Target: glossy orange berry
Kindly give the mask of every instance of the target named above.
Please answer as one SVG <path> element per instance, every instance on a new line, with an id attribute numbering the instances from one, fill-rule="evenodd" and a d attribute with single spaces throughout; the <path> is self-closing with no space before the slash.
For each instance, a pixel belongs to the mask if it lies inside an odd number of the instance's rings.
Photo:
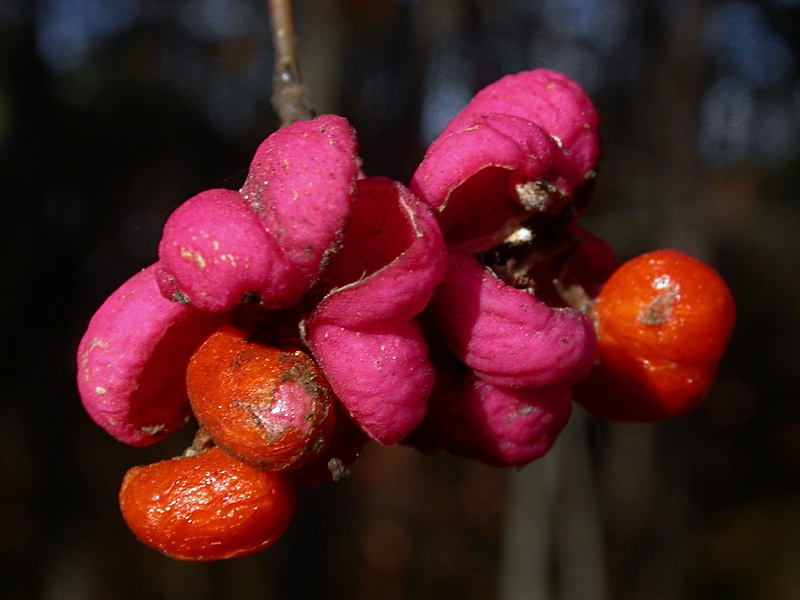
<path id="1" fill-rule="evenodd" d="M 217 445 L 233 456 L 261 469 L 268 470 L 294 469 L 306 464 L 322 452 L 335 426 L 335 412 L 333 406 L 333 394 L 323 374 L 308 354 L 298 349 L 284 350 L 268 346 L 248 337 L 247 333 L 227 324 L 217 330 L 196 350 L 187 367 L 187 390 L 193 412 L 199 423 Z"/>
<path id="2" fill-rule="evenodd" d="M 211 448 L 195 456 L 172 459 L 130 469 L 124 477 L 119 494 L 120 507 L 124 520 L 138 539 L 172 558 L 189 561 L 211 561 L 249 555 L 276 543 L 286 530 L 295 512 L 296 504 L 294 485 L 286 474 L 260 471 L 232 458 L 218 448 Z"/>
<path id="3" fill-rule="evenodd" d="M 591 374 L 575 388 L 575 398 L 589 413 L 604 419 L 624 421 L 657 421 L 687 413 L 697 407 L 709 390 L 733 329 L 736 311 L 732 294 L 720 276 L 704 262 L 674 250 L 660 250 L 640 256 L 626 263 L 614 272 L 602 289 L 594 305 L 598 337 L 597 364 Z"/>

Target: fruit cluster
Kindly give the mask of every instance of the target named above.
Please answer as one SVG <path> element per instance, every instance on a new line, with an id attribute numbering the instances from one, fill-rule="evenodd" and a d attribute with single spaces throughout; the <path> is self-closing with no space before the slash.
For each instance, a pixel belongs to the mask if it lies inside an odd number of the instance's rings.
<path id="1" fill-rule="evenodd" d="M 137 447 L 157 443 L 194 418 L 199 426 L 195 444 L 181 457 L 129 470 L 119 498 L 124 519 L 140 540 L 179 560 L 213 560 L 250 554 L 279 540 L 295 511 L 295 487 L 312 488 L 336 479 L 354 463 L 369 438 L 385 446 L 401 442 L 426 450 L 442 449 L 497 466 L 522 466 L 546 453 L 569 419 L 573 399 L 598 418 L 653 422 L 692 410 L 706 395 L 736 319 L 731 293 L 716 273 L 701 262 L 669 249 L 644 255 L 618 268 L 611 247 L 578 224 L 590 199 L 600 153 L 599 120 L 591 101 L 575 82 L 549 70 L 533 70 L 504 78 L 482 90 L 431 145 L 408 186 L 361 172 L 354 131 L 342 117 L 328 115 L 290 125 L 269 136 L 257 150 L 241 191 L 210 189 L 184 202 L 165 223 L 158 262 L 132 277 L 107 299 L 91 320 L 78 349 L 78 386 L 85 408 L 94 421 L 120 441 Z"/>

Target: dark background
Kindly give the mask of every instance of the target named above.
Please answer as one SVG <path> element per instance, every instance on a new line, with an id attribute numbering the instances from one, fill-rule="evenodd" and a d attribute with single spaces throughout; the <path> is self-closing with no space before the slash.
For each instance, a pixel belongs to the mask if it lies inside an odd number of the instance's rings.
<path id="1" fill-rule="evenodd" d="M 344 114 L 358 129 L 365 171 L 407 181 L 427 144 L 478 88 L 508 73 L 542 66 L 562 71 L 581 82 L 602 116 L 605 152 L 596 201 L 584 220 L 592 230 L 612 242 L 621 260 L 655 248 L 674 247 L 709 261 L 724 275 L 738 302 L 740 320 L 711 396 L 695 414 L 652 427 L 611 425 L 577 417 L 554 455 L 519 472 L 497 470 L 449 456 L 424 457 L 407 448 L 369 448 L 350 480 L 302 496 L 297 520 L 281 544 L 257 556 L 219 564 L 181 564 L 162 557 L 132 539 L 118 515 L 115 492 L 126 468 L 179 454 L 192 432 L 149 449 L 130 449 L 115 442 L 85 417 L 74 387 L 74 350 L 91 313 L 116 286 L 153 260 L 163 221 L 183 200 L 209 187 L 239 188 L 254 148 L 278 125 L 269 103 L 272 61 L 266 5 L 256 0 L 4 0 L 0 6 L 0 134 L 2 386 L 0 390 L 0 596 L 4 599 L 241 599 L 247 598 L 464 599 L 794 599 L 800 597 L 800 308 L 800 43 L 795 35 L 800 6 L 796 0 L 666 0 L 304 0 L 296 3 L 303 69 L 316 110 Z"/>

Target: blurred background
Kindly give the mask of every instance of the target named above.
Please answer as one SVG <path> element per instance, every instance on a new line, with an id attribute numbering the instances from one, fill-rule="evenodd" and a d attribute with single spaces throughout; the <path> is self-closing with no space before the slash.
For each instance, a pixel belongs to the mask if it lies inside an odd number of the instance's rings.
<path id="1" fill-rule="evenodd" d="M 82 411 L 74 386 L 74 352 L 87 320 L 106 296 L 133 273 L 154 261 L 161 227 L 169 213 L 188 197 L 210 187 L 239 188 L 256 145 L 278 125 L 269 103 L 272 59 L 266 4 L 258 0 L 2 0 L 0 7 L 0 181 L 2 185 L 0 318 L 3 380 L 0 402 L 0 597 L 10 600 L 335 599 L 614 599 L 797 599 L 800 595 L 800 82 L 797 0 L 300 0 L 296 4 L 303 70 L 316 111 L 344 114 L 358 129 L 365 171 L 408 181 L 426 146 L 478 88 L 506 74 L 537 67 L 561 70 L 583 84 L 602 116 L 605 150 L 595 203 L 584 219 L 589 228 L 612 243 L 621 260 L 660 247 L 674 247 L 708 261 L 725 276 L 739 304 L 739 324 L 711 395 L 695 414 L 656 426 L 609 425 L 577 415 L 551 456 L 519 471 L 493 469 L 451 456 L 423 456 L 407 448 L 369 447 L 350 479 L 301 496 L 298 517 L 283 542 L 257 556 L 219 564 L 183 564 L 166 559 L 135 541 L 119 517 L 115 493 L 127 467 L 180 454 L 192 431 L 146 450 L 123 447 L 93 425 Z"/>

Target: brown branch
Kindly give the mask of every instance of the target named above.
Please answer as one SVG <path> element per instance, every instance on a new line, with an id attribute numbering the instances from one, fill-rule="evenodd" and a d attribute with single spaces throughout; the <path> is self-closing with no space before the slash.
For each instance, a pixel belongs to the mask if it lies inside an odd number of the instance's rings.
<path id="1" fill-rule="evenodd" d="M 201 427 L 200 427 L 196 433 L 191 445 L 184 450 L 183 457 L 185 458 L 197 456 L 215 445 L 209 434 Z"/>
<path id="2" fill-rule="evenodd" d="M 295 26 L 291 0 L 267 0 L 272 26 L 275 56 L 272 103 L 274 109 L 280 119 L 282 127 L 294 122 L 313 118 L 314 114 L 310 106 L 307 91 L 300 74 L 296 40 Z"/>

